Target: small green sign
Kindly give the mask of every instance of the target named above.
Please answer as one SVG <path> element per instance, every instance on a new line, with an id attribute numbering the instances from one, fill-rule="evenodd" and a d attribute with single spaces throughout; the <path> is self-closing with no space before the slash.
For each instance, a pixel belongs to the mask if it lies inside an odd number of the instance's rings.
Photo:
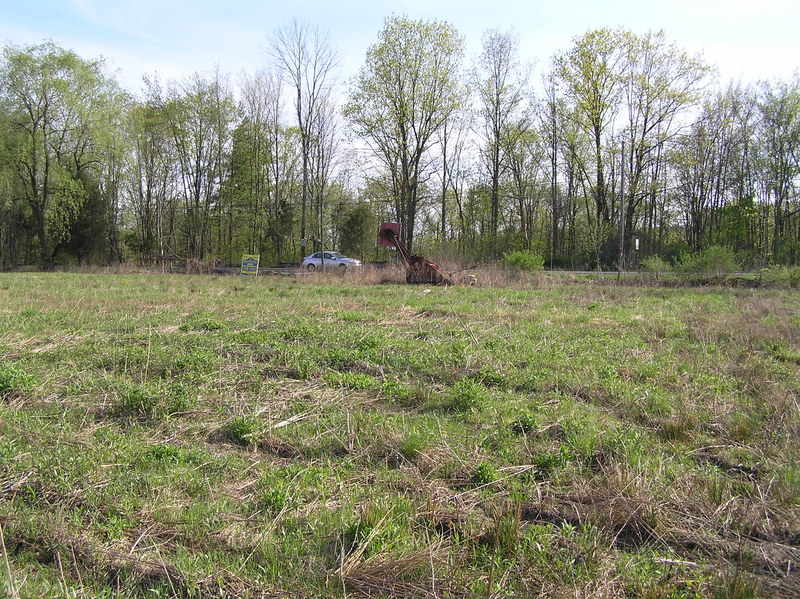
<path id="1" fill-rule="evenodd" d="M 241 274 L 257 275 L 260 255 L 249 255 L 245 254 L 242 259 L 241 270 Z"/>

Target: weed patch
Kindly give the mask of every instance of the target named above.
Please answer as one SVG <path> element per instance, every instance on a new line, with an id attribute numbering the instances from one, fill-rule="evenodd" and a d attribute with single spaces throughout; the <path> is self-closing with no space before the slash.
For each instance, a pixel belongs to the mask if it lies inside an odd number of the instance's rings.
<path id="1" fill-rule="evenodd" d="M 33 376 L 20 367 L 10 363 L 0 362 L 0 399 L 7 400 L 20 396 L 31 390 L 33 386 L 34 380 Z"/>

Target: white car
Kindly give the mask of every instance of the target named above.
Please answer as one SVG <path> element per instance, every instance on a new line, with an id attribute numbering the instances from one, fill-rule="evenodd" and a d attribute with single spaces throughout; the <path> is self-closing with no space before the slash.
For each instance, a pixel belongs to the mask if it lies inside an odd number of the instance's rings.
<path id="1" fill-rule="evenodd" d="M 349 268 L 358 267 L 362 265 L 361 261 L 353 258 L 349 258 L 338 252 L 325 251 L 323 261 L 323 252 L 318 252 L 306 257 L 302 260 L 301 267 L 310 271 L 323 268 L 324 261 L 324 268 L 331 268 L 338 269 L 343 271 Z"/>

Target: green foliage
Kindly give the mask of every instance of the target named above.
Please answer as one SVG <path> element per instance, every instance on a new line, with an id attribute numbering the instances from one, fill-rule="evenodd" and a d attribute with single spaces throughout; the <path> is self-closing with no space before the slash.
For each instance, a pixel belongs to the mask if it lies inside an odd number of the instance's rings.
<path id="1" fill-rule="evenodd" d="M 484 461 L 479 463 L 472 472 L 470 479 L 473 484 L 480 486 L 489 484 L 497 480 L 498 475 L 497 473 L 497 469 L 493 464 Z"/>
<path id="2" fill-rule="evenodd" d="M 777 579 L 748 559 L 732 561 L 713 547 L 736 547 L 745 558 L 773 545 L 775 530 L 793 530 L 800 504 L 800 475 L 794 459 L 799 415 L 793 405 L 800 355 L 796 293 L 782 287 L 761 291 L 608 285 L 585 280 L 541 285 L 536 289 L 448 288 L 425 293 L 403 285 L 362 286 L 358 281 L 253 280 L 233 291 L 230 279 L 171 276 L 0 273 L 1 367 L 38 375 L 30 401 L 0 401 L 0 505 L 10 570 L 22 593 L 44 597 L 79 596 L 171 596 L 173 587 L 205 589 L 211 575 L 221 589 L 293 591 L 311 596 L 341 592 L 331 573 L 343 567 L 357 583 L 358 568 L 380 568 L 372 593 L 396 594 L 399 583 L 429 590 L 434 575 L 439 594 L 503 592 L 515 596 L 537 595 L 543 587 L 568 596 L 606 583 L 611 567 L 617 593 L 695 598 L 748 590 L 731 576 L 733 567 L 768 584 Z M 128 570 L 153 547 L 148 538 L 159 542 L 158 571 Z M 767 524 L 740 507 L 754 498 L 771 516 Z M 179 329 L 182 323 L 220 322 L 213 334 Z M 136 550 L 119 563 L 118 547 L 141 538 Z M 59 558 L 75 575 L 60 576 Z M 305 365 L 307 378 L 296 379 L 298 366 Z M 690 528 L 697 548 L 683 541 Z M 665 504 L 664 489 L 677 490 Z"/>
<path id="3" fill-rule="evenodd" d="M 4 61 L 0 70 L 0 78 L 3 97 L 8 106 L 9 132 L 4 141 L 18 167 L 19 178 L 15 181 L 29 206 L 34 222 L 41 264 L 50 266 L 61 242 L 69 241 L 72 225 L 77 220 L 87 195 L 87 184 L 92 176 L 100 176 L 98 165 L 107 161 L 116 150 L 112 129 L 118 124 L 118 116 L 122 111 L 123 95 L 115 81 L 106 75 L 101 61 L 85 61 L 74 53 L 49 42 L 27 47 L 6 46 L 3 50 Z M 104 209 L 109 208 L 107 197 Z"/>
<path id="4" fill-rule="evenodd" d="M 191 408 L 194 404 L 195 399 L 190 388 L 187 384 L 179 382 L 167 385 L 162 382 L 156 383 L 140 383 L 124 382 L 117 387 L 117 410 L 121 415 L 138 416 L 154 416 L 158 414 L 165 415 L 183 412 Z"/>
<path id="5" fill-rule="evenodd" d="M 161 395 L 158 389 L 147 385 L 130 385 L 121 389 L 118 395 L 119 408 L 123 413 L 139 415 L 151 415 L 159 404 L 161 399 Z"/>
<path id="6" fill-rule="evenodd" d="M 359 517 L 346 525 L 340 537 L 340 550 L 345 554 L 360 551 L 367 557 L 376 554 L 390 546 L 403 531 L 397 521 L 406 507 L 402 501 L 378 500 L 367 504 L 360 513 Z"/>
<path id="7" fill-rule="evenodd" d="M 766 286 L 786 287 L 795 288 L 800 287 L 800 267 L 773 266 L 766 268 L 762 268 L 758 273 L 758 277 L 762 284 Z"/>
<path id="8" fill-rule="evenodd" d="M 257 502 L 257 508 L 267 512 L 272 515 L 276 515 L 286 510 L 293 509 L 298 503 L 297 498 L 286 483 L 275 482 L 272 486 L 262 491 Z"/>
<path id="9" fill-rule="evenodd" d="M 544 267 L 544 259 L 541 255 L 525 250 L 520 251 L 515 251 L 504 253 L 502 258 L 501 263 L 505 269 L 517 271 L 541 271 Z"/>
<path id="10" fill-rule="evenodd" d="M 7 399 L 13 396 L 20 395 L 30 390 L 33 384 L 35 378 L 20 367 L 4 361 L 0 363 L 0 399 Z"/>
<path id="11" fill-rule="evenodd" d="M 185 448 L 180 446 L 168 444 L 156 444 L 148 447 L 142 454 L 139 461 L 144 467 L 160 466 L 169 467 L 180 465 L 196 466 L 209 457 L 206 453 L 198 448 Z"/>
<path id="12" fill-rule="evenodd" d="M 488 398 L 485 388 L 474 380 L 468 378 L 460 380 L 454 384 L 449 395 L 447 404 L 447 408 L 453 411 L 462 413 L 477 410 L 484 406 Z"/>
<path id="13" fill-rule="evenodd" d="M 533 465 L 535 466 L 537 475 L 543 478 L 547 477 L 558 468 L 564 466 L 569 460 L 570 451 L 563 445 L 558 451 L 547 451 L 536 454 L 533 458 Z"/>
<path id="14" fill-rule="evenodd" d="M 412 241 L 417 209 L 418 186 L 423 179 L 421 171 L 422 158 L 436 133 L 461 104 L 464 94 L 458 76 L 463 54 L 463 42 L 454 28 L 445 22 L 415 20 L 402 16 L 386 17 L 377 42 L 368 48 L 365 61 L 356 78 L 343 112 L 356 134 L 373 140 L 376 156 L 391 173 L 396 202 L 401 206 L 400 213 L 406 242 Z M 387 106 L 399 107 L 388 111 Z"/>
<path id="15" fill-rule="evenodd" d="M 426 435 L 424 435 L 420 432 L 411 430 L 401 441 L 398 448 L 402 456 L 406 459 L 413 462 L 429 447 L 429 441 Z"/>
<path id="16" fill-rule="evenodd" d="M 710 246 L 710 247 L 694 254 L 686 255 L 682 256 L 679 267 L 680 272 L 695 274 L 708 274 L 718 277 L 723 277 L 737 270 L 739 266 L 737 263 L 734 251 L 728 247 L 718 246 Z"/>
<path id="17" fill-rule="evenodd" d="M 188 321 L 181 324 L 179 330 L 186 332 L 190 331 L 209 332 L 219 331 L 223 328 L 223 324 L 217 320 L 201 316 L 195 316 Z"/>
<path id="18" fill-rule="evenodd" d="M 487 365 L 482 367 L 478 372 L 469 376 L 470 379 L 486 387 L 490 387 L 505 388 L 508 383 L 507 377 L 492 366 Z"/>
<path id="19" fill-rule="evenodd" d="M 657 279 L 662 275 L 671 271 L 672 267 L 659 256 L 653 255 L 646 258 L 641 261 L 641 269 L 645 272 L 653 276 Z"/>
<path id="20" fill-rule="evenodd" d="M 526 435 L 535 432 L 539 426 L 539 422 L 537 418 L 534 414 L 526 413 L 521 415 L 511 423 L 510 428 L 513 433 L 517 435 Z"/>
<path id="21" fill-rule="evenodd" d="M 372 376 L 365 373 L 353 372 L 352 371 L 342 372 L 331 371 L 325 374 L 323 378 L 327 384 L 336 387 L 341 387 L 353 390 L 364 390 L 379 388 L 379 382 Z"/>
<path id="22" fill-rule="evenodd" d="M 364 259 L 374 246 L 375 231 L 378 227 L 378 219 L 372 207 L 365 203 L 358 203 L 337 213 L 335 217 L 335 225 L 339 241 L 338 250 L 348 256 Z"/>
<path id="23" fill-rule="evenodd" d="M 191 388 L 188 384 L 177 382 L 167 387 L 166 392 L 167 409 L 171 413 L 177 413 L 186 411 L 194 407 L 196 399 Z"/>
<path id="24" fill-rule="evenodd" d="M 260 429 L 259 421 L 255 418 L 250 416 L 240 416 L 232 419 L 223 429 L 223 433 L 226 438 L 234 443 L 244 446 L 249 446 L 257 443 L 257 435 Z"/>

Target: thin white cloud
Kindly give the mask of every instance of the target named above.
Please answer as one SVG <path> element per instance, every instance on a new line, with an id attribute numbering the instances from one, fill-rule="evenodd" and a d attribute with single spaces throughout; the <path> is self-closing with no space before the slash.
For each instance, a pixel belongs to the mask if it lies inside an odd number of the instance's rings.
<path id="1" fill-rule="evenodd" d="M 522 58 L 546 68 L 552 55 L 568 49 L 574 38 L 595 27 L 624 27 L 641 34 L 649 30 L 664 30 L 667 39 L 693 53 L 703 51 L 707 61 L 720 68 L 722 76 L 751 81 L 767 77 L 789 77 L 799 65 L 800 50 L 795 30 L 800 20 L 800 0 L 690 0 L 562 0 L 556 3 L 549 0 L 409 0 L 399 4 L 394 0 L 295 0 L 291 2 L 241 0 L 221 4 L 218 0 L 138 0 L 119 2 L 104 0 L 36 0 L 16 7 L 0 19 L 0 39 L 22 44 L 37 43 L 48 38 L 89 58 L 104 55 L 120 72 L 123 85 L 137 87 L 142 74 L 157 71 L 169 79 L 198 71 L 208 71 L 218 64 L 226 73 L 253 72 L 268 62 L 264 50 L 268 34 L 294 17 L 330 30 L 332 42 L 341 51 L 344 80 L 356 72 L 369 45 L 375 42 L 386 16 L 403 13 L 412 18 L 448 20 L 464 35 L 468 58 L 479 50 L 481 33 L 485 28 L 514 29 L 519 35 Z"/>

